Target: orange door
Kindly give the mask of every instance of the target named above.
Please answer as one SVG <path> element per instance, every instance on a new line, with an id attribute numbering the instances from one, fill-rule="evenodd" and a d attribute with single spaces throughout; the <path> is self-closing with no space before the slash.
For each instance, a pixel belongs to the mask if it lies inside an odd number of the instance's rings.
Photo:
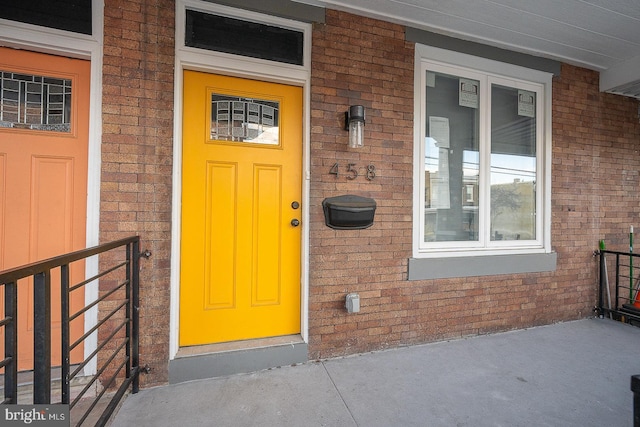
<path id="1" fill-rule="evenodd" d="M 300 290 L 302 107 L 302 88 L 196 72 L 184 71 L 182 220 L 181 240 L 180 345 L 185 346 L 295 334 L 300 333 Z"/>
<path id="2" fill-rule="evenodd" d="M 0 270 L 6 269 L 85 248 L 87 159 L 89 111 L 90 63 L 85 61 L 4 48 L 0 48 L 0 70 L 2 74 L 2 107 L 0 111 Z M 28 370 L 33 368 L 33 280 L 25 280 L 19 283 L 19 370 Z M 54 271 L 52 291 L 52 364 L 60 365 L 60 310 L 59 271 Z M 84 265 L 77 263 L 71 267 L 72 283 L 81 280 L 84 274 Z M 71 323 L 72 340 L 81 336 L 84 327 L 82 318 Z M 72 296 L 72 313 L 84 305 L 84 294 L 76 291 Z M 83 352 L 79 346 L 72 355 L 72 360 L 78 360 Z"/>

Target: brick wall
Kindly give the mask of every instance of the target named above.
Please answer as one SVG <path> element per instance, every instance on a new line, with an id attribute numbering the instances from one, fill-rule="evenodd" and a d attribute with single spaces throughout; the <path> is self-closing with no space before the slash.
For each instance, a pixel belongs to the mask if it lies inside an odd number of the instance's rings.
<path id="1" fill-rule="evenodd" d="M 605 239 L 608 249 L 628 251 L 628 238 L 629 226 L 640 223 L 639 171 L 640 167 L 639 145 L 640 141 L 640 121 L 638 100 L 599 92 L 599 73 L 563 64 L 561 76 L 554 79 L 553 116 L 553 156 L 552 207 L 553 215 L 552 242 L 560 260 L 557 272 L 554 276 L 559 286 L 566 290 L 562 301 L 573 301 L 574 305 L 581 301 L 592 302 L 596 297 L 597 268 L 591 253 L 597 246 L 599 239 Z M 555 302 L 551 300 L 550 305 L 555 308 Z"/>
<path id="2" fill-rule="evenodd" d="M 153 254 L 149 260 L 141 259 L 141 361 L 155 368 L 150 375 L 141 377 L 144 385 L 166 382 L 169 345 L 170 255 L 173 107 L 174 24 L 174 2 L 170 0 L 105 0 L 104 19 L 103 126 L 101 193 L 100 241 L 105 242 L 136 234 L 142 237 L 142 250 L 149 249 Z"/>
<path id="3" fill-rule="evenodd" d="M 328 10 L 325 24 L 315 26 L 313 33 L 311 95 L 310 298 L 310 341 L 311 357 L 345 354 L 402 343 L 406 327 L 402 323 L 409 320 L 411 298 L 398 292 L 406 277 L 407 256 L 411 251 L 413 76 L 413 45 L 405 42 L 403 28 L 396 25 Z M 365 230 L 337 231 L 324 226 L 322 199 L 341 194 L 356 194 L 374 198 L 377 203 L 375 226 Z M 366 109 L 365 146 L 357 150 L 347 149 L 347 133 L 343 129 L 345 111 L 353 104 L 363 104 Z M 344 309 L 344 295 L 349 292 L 359 292 L 362 304 L 362 314 L 348 316 Z M 348 180 L 347 163 L 355 163 L 360 172 L 359 178 Z M 376 177 L 369 182 L 363 174 L 369 164 L 375 166 Z M 336 162 L 342 175 L 336 176 L 328 173 Z"/>
<path id="4" fill-rule="evenodd" d="M 624 245 L 629 226 L 639 215 L 638 183 L 640 130 L 637 101 L 598 92 L 598 73 L 565 65 L 559 77 L 554 78 L 553 92 L 552 247 L 559 254 L 556 272 L 439 280 L 407 281 L 407 260 L 411 255 L 412 212 L 413 80 L 413 45 L 404 41 L 403 27 L 328 9 L 325 24 L 313 27 L 311 99 L 311 187 L 309 336 L 310 358 L 320 358 L 576 319 L 591 315 L 596 301 L 596 262 L 592 255 L 600 238 L 606 238 L 609 248 Z M 321 204 L 323 198 L 350 193 L 373 197 L 378 203 L 375 225 L 367 230 L 338 231 L 325 227 Z M 363 104 L 367 109 L 364 149 L 347 150 L 347 133 L 341 130 L 344 111 L 352 104 Z M 361 176 L 354 180 L 328 173 L 335 162 L 344 170 L 349 162 L 362 168 L 371 163 L 376 167 L 376 178 L 369 182 Z M 358 291 L 361 298 L 361 313 L 348 315 L 343 307 L 345 294 Z"/>
<path id="5" fill-rule="evenodd" d="M 411 256 L 413 169 L 413 45 L 404 41 L 403 27 L 328 9 L 326 23 L 313 28 L 311 99 L 310 291 L 309 306 L 310 358 L 320 358 L 580 318 L 590 315 L 596 298 L 596 264 L 592 254 L 600 238 L 606 238 L 609 247 L 624 249 L 628 227 L 637 216 L 640 201 L 637 195 L 640 165 L 637 146 L 640 139 L 637 101 L 598 92 L 598 73 L 565 65 L 554 81 L 552 244 L 558 255 L 558 271 L 548 273 L 407 282 L 407 259 Z M 142 261 L 141 360 L 155 369 L 142 379 L 145 386 L 166 382 L 169 345 L 170 255 L 174 33 L 174 3 L 169 0 L 105 0 L 104 87 L 100 240 L 107 241 L 137 233 L 154 256 Z M 374 198 L 378 204 L 374 226 L 366 230 L 338 231 L 325 227 L 321 204 L 324 198 L 342 194 L 358 194 Z M 367 107 L 364 149 L 347 150 L 347 133 L 342 130 L 345 109 L 357 103 Z M 347 292 L 357 292 L 361 295 L 362 313 L 349 315 L 342 306 Z M 361 174 L 354 180 L 347 179 L 347 163 L 354 163 Z M 371 180 L 365 179 L 366 166 L 374 164 L 376 176 Z M 341 170 L 339 177 L 328 173 L 337 162 Z"/>

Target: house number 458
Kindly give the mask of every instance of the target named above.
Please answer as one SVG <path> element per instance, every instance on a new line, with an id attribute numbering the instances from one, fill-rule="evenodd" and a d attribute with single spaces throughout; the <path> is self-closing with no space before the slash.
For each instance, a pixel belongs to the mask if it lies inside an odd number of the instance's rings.
<path id="1" fill-rule="evenodd" d="M 345 169 L 346 178 L 350 180 L 354 180 L 360 175 L 359 168 L 353 163 L 348 163 Z M 365 178 L 370 181 L 374 179 L 376 175 L 376 169 L 373 164 L 369 164 L 365 169 L 364 174 Z M 340 175 L 340 164 L 335 162 L 330 169 L 329 174 L 334 174 L 337 179 Z"/>

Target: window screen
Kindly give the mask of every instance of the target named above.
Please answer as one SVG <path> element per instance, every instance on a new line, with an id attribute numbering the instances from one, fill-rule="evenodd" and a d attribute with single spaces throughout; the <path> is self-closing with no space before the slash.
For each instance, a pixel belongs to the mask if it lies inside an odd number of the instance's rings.
<path id="1" fill-rule="evenodd" d="M 185 42 L 186 46 L 268 60 L 297 65 L 303 65 L 303 32 L 297 31 L 263 24 L 189 10 L 187 9 Z"/>
<path id="2" fill-rule="evenodd" d="M 92 35 L 92 21 L 91 0 L 17 0 L 15 1 L 3 1 L 0 7 L 0 17 L 5 19 L 78 33 Z"/>

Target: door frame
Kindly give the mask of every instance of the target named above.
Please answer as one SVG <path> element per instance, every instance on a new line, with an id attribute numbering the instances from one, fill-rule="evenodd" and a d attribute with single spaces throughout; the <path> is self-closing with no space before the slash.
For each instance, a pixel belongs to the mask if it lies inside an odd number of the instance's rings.
<path id="1" fill-rule="evenodd" d="M 102 71 L 103 61 L 102 56 L 103 34 L 103 0 L 92 0 L 92 35 L 79 34 L 35 25 L 0 19 L 0 44 L 5 47 L 22 49 L 45 54 L 66 56 L 90 61 L 90 100 L 87 171 L 86 247 L 96 246 L 99 242 L 100 192 L 102 124 Z M 85 313 L 84 331 L 89 330 L 98 322 L 98 309 L 94 307 Z M 85 261 L 85 275 L 90 278 L 98 273 L 98 257 L 91 257 Z M 85 339 L 84 352 L 85 360 L 97 347 L 97 334 L 93 334 Z M 85 288 L 85 304 L 88 305 L 98 297 L 98 284 Z M 93 375 L 97 371 L 97 358 L 92 358 L 83 370 L 86 375 Z"/>
<path id="2" fill-rule="evenodd" d="M 183 75 L 184 70 L 190 70 L 253 79 L 302 87 L 303 91 L 302 186 L 301 296 L 301 311 L 300 327 L 302 340 L 308 344 L 308 270 L 309 226 L 310 158 L 310 100 L 311 24 L 272 16 L 196 0 L 176 0 L 176 16 L 174 96 L 173 162 L 171 256 L 171 278 L 170 341 L 169 358 L 173 361 L 179 349 L 178 335 L 179 331 L 180 241 L 181 237 L 182 161 L 182 135 Z M 286 64 L 193 48 L 185 46 L 185 17 L 187 8 L 194 10 L 262 23 L 300 31 L 304 33 L 303 66 Z"/>

